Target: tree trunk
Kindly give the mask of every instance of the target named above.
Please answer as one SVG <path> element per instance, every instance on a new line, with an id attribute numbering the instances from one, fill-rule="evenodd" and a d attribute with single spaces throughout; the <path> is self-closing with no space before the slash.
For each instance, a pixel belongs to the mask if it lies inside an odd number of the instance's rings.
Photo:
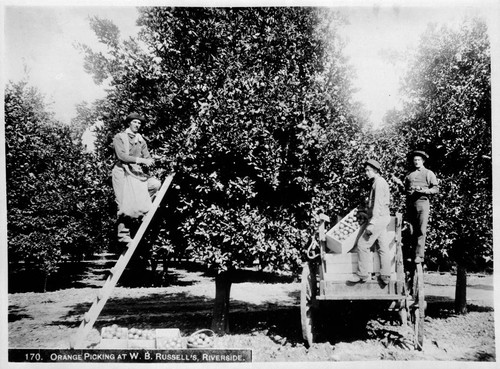
<path id="1" fill-rule="evenodd" d="M 48 278 L 49 274 L 48 273 L 44 273 L 44 278 L 43 293 L 47 292 L 47 286 Z"/>
<path id="2" fill-rule="evenodd" d="M 467 275 L 467 271 L 466 267 L 459 262 L 457 266 L 457 274 L 455 296 L 455 313 L 460 314 L 467 314 L 467 300 L 466 295 Z"/>
<path id="3" fill-rule="evenodd" d="M 167 257 L 164 252 L 162 259 L 163 269 L 163 270 L 164 275 L 167 275 L 168 269 L 168 261 Z"/>
<path id="4" fill-rule="evenodd" d="M 228 271 L 217 274 L 215 281 L 216 290 L 212 321 L 212 330 L 217 334 L 223 334 L 228 333 L 229 329 L 229 323 L 228 319 L 229 309 L 229 303 L 231 284 L 232 284 L 231 273 Z"/>

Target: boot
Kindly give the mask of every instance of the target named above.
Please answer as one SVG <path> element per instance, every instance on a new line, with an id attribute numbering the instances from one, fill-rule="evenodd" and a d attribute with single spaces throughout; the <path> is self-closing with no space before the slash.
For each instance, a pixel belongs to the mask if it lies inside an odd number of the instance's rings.
<path id="1" fill-rule="evenodd" d="M 124 243 L 129 243 L 133 240 L 132 239 L 130 236 L 130 229 L 128 228 L 127 227 L 124 222 L 120 222 L 118 225 L 118 241 Z"/>

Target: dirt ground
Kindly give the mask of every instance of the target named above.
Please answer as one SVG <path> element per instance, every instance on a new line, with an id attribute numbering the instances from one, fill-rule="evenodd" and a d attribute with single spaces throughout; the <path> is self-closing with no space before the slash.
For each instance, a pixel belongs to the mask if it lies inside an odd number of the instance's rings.
<path id="1" fill-rule="evenodd" d="M 254 361 L 352 361 L 377 360 L 495 361 L 494 313 L 493 308 L 493 277 L 477 275 L 468 277 L 468 315 L 458 316 L 453 313 L 453 301 L 455 277 L 448 274 L 427 273 L 425 277 L 426 299 L 428 303 L 425 321 L 425 338 L 423 352 L 406 347 L 411 344 L 412 332 L 399 324 L 397 314 L 368 302 L 358 304 L 350 303 L 322 304 L 321 309 L 321 323 L 318 327 L 318 342 L 308 349 L 304 344 L 301 335 L 299 300 L 300 286 L 298 282 L 279 278 L 271 279 L 256 275 L 233 284 L 231 291 L 230 334 L 215 338 L 215 348 L 252 348 Z M 127 285 L 127 277 L 113 292 L 86 341 L 88 347 L 97 347 L 100 328 L 113 324 L 131 328 L 179 328 L 185 338 L 198 329 L 210 327 L 215 286 L 212 278 L 199 270 L 180 265 L 169 270 L 169 285 L 164 287 L 132 287 Z M 110 261 L 103 257 L 83 274 L 76 287 L 66 288 L 44 293 L 32 292 L 9 293 L 8 297 L 9 311 L 9 348 L 69 348 L 69 337 L 75 333 L 83 315 L 87 311 L 104 280 L 106 268 L 110 268 Z"/>

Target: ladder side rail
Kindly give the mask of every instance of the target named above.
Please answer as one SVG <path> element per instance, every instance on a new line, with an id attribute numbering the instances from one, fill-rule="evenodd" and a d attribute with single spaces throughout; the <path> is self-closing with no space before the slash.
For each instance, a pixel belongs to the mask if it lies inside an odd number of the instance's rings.
<path id="1" fill-rule="evenodd" d="M 134 238 L 127 246 L 127 250 L 119 258 L 98 295 L 95 299 L 89 311 L 85 314 L 76 334 L 72 339 L 70 343 L 70 348 L 80 348 L 83 341 L 89 333 L 117 283 L 127 265 L 141 240 L 163 198 L 170 185 L 175 174 L 170 174 L 165 180 L 156 197 L 150 210 L 143 220 L 141 225 Z"/>

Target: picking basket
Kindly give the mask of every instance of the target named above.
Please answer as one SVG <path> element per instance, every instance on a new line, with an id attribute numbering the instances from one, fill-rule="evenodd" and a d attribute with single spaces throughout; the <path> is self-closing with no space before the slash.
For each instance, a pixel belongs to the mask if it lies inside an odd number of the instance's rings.
<path id="1" fill-rule="evenodd" d="M 195 332 L 188 337 L 187 344 L 187 348 L 198 348 L 196 349 L 204 348 L 208 348 L 213 347 L 214 343 L 215 334 L 212 330 L 208 329 L 202 329 Z"/>

